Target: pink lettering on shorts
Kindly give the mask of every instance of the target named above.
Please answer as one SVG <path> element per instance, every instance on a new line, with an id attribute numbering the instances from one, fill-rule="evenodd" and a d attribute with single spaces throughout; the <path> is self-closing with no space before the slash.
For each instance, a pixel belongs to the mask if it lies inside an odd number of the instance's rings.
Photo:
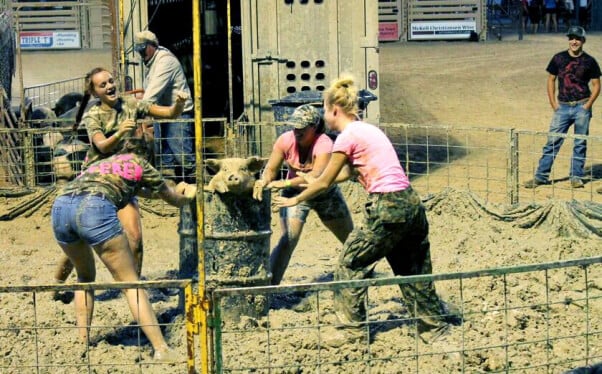
<path id="1" fill-rule="evenodd" d="M 87 169 L 87 173 L 94 173 L 96 172 L 102 175 L 110 174 L 117 175 L 127 180 L 140 181 L 142 178 L 143 172 L 143 168 L 136 163 L 130 162 L 103 162 L 99 164 L 91 167 Z"/>

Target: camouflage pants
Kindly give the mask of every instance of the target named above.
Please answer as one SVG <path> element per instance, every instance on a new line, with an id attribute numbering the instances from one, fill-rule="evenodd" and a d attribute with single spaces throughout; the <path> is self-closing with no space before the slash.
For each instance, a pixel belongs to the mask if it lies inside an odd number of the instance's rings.
<path id="1" fill-rule="evenodd" d="M 428 238 L 428 223 L 424 207 L 417 193 L 409 188 L 403 191 L 381 194 L 371 194 L 365 206 L 363 224 L 354 229 L 346 241 L 335 271 L 335 280 L 351 280 L 364 279 L 373 269 L 377 261 L 385 256 L 395 275 L 401 276 L 431 274 L 430 244 Z M 437 326 L 443 323 L 441 303 L 432 282 L 400 284 L 400 288 L 410 313 L 428 325 Z M 366 319 L 366 288 L 347 288 L 336 291 L 334 299 L 336 314 L 343 323 L 356 323 Z"/>

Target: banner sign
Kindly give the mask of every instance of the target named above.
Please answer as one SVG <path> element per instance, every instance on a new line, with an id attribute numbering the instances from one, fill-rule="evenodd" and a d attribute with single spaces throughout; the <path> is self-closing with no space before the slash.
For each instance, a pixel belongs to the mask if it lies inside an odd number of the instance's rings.
<path id="1" fill-rule="evenodd" d="M 400 39 L 399 26 L 397 22 L 379 22 L 379 41 L 397 41 Z"/>
<path id="2" fill-rule="evenodd" d="M 410 40 L 433 40 L 456 39 L 469 39 L 471 32 L 476 32 L 476 21 L 472 20 L 466 21 L 428 21 L 412 22 L 410 26 Z"/>
<path id="3" fill-rule="evenodd" d="M 80 35 L 79 31 L 22 31 L 17 38 L 19 40 L 21 49 L 77 49 L 81 48 Z"/>

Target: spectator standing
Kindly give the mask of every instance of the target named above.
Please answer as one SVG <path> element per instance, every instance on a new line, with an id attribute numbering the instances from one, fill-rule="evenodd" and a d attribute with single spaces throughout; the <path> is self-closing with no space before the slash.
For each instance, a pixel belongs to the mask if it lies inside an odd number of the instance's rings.
<path id="1" fill-rule="evenodd" d="M 528 0 L 528 13 L 529 19 L 531 26 L 531 33 L 537 33 L 538 31 L 539 25 L 541 21 L 542 9 L 542 0 Z"/>
<path id="2" fill-rule="evenodd" d="M 183 121 L 177 122 L 155 123 L 155 140 L 160 156 L 160 168 L 164 176 L 174 176 L 177 180 L 194 181 L 195 175 L 194 124 L 190 119 L 194 118 L 193 105 L 189 87 L 182 67 L 176 56 L 166 48 L 160 45 L 156 35 L 150 31 L 146 30 L 135 34 L 135 49 L 143 59 L 146 68 L 143 86 L 144 90 L 143 100 L 149 101 L 164 106 L 171 106 L 175 101 L 177 92 L 184 92 L 188 94 L 188 98 L 185 103 L 183 112 L 180 117 Z"/>
<path id="3" fill-rule="evenodd" d="M 550 23 L 552 24 L 553 30 L 554 32 L 558 32 L 557 19 L 557 0 L 544 0 L 545 27 L 545 32 L 551 32 Z"/>
<path id="4" fill-rule="evenodd" d="M 586 31 L 580 26 L 574 26 L 568 29 L 567 35 L 569 42 L 569 49 L 553 56 L 546 69 L 548 73 L 547 86 L 548 99 L 554 112 L 548 133 L 555 133 L 566 134 L 572 124 L 574 126 L 574 134 L 579 135 L 589 135 L 589 125 L 592 114 L 592 107 L 600 92 L 600 78 L 601 72 L 597 61 L 583 50 L 583 46 L 586 41 Z M 565 139 L 550 134 L 543 150 L 534 178 L 525 183 L 525 188 L 532 188 L 550 183 L 549 177 L 556 156 Z M 574 143 L 569 176 L 572 189 L 585 187 L 583 181 L 587 147 L 587 139 L 575 139 Z M 558 94 L 556 97 L 556 81 L 558 81 Z"/>
<path id="5" fill-rule="evenodd" d="M 579 7 L 578 11 L 579 25 L 585 29 L 586 31 L 590 29 L 591 18 L 592 6 L 593 0 L 579 0 Z"/>
<path id="6" fill-rule="evenodd" d="M 574 17 L 575 13 L 575 8 L 573 0 L 564 0 L 561 15 L 560 15 L 562 18 L 565 26 L 568 28 L 572 26 L 572 21 Z"/>

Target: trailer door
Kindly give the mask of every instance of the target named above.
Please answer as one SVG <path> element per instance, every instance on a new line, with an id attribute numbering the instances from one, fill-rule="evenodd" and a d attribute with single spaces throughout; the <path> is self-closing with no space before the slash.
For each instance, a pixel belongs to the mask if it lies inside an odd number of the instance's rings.
<path id="1" fill-rule="evenodd" d="M 278 100 L 302 91 L 324 91 L 331 81 L 343 73 L 349 73 L 354 76 L 357 86 L 378 96 L 378 0 L 241 0 L 241 13 L 243 48 L 244 92 L 245 110 L 249 120 L 254 122 L 274 120 L 270 101 Z M 365 117 L 369 122 L 379 123 L 379 109 L 378 100 L 369 104 Z"/>

